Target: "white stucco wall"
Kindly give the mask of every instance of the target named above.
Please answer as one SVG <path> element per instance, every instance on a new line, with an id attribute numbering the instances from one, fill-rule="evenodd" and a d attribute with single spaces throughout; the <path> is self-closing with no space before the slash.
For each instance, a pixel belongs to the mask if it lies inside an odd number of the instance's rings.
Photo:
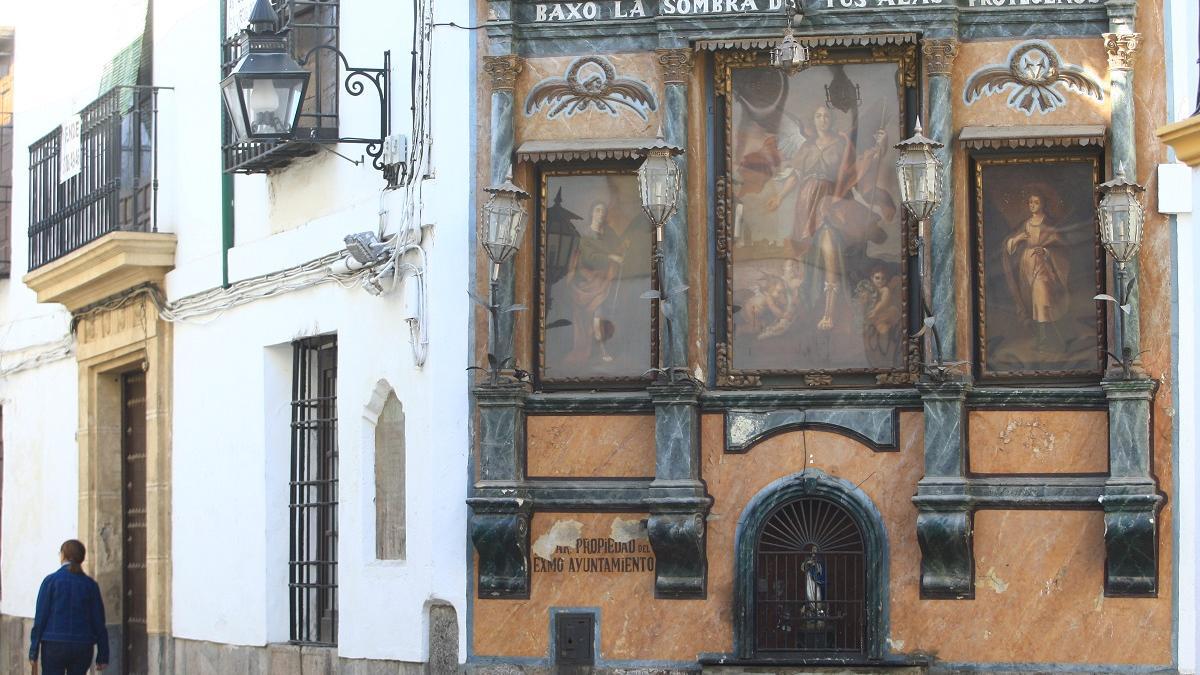
<path id="1" fill-rule="evenodd" d="M 288 639 L 287 566 L 291 340 L 335 331 L 338 335 L 339 497 L 339 654 L 346 657 L 425 661 L 428 606 L 431 599 L 455 605 L 460 625 L 460 654 L 465 656 L 467 396 L 469 203 L 469 113 L 473 99 L 469 34 L 438 29 L 434 55 L 434 179 L 425 182 L 422 224 L 434 224 L 428 243 L 429 356 L 424 368 L 413 367 L 403 289 L 380 297 L 330 284 L 244 305 L 217 317 L 176 324 L 173 474 L 173 632 L 181 638 L 257 646 Z M 230 280 L 235 281 L 308 261 L 341 248 L 345 234 L 378 228 L 382 204 L 389 234 L 397 228 L 403 192 L 381 193 L 381 174 L 325 153 L 301 161 L 274 176 L 239 176 L 235 179 L 236 247 L 230 252 Z M 208 159 L 219 138 L 215 41 L 205 62 L 173 57 L 175 46 L 160 47 L 155 63 L 170 63 L 179 81 L 204 80 L 214 105 L 188 105 L 180 125 L 206 140 L 175 139 L 205 159 L 180 165 L 183 194 L 172 199 L 180 241 L 176 269 L 167 278 L 171 300 L 220 284 L 220 223 L 218 167 Z M 380 380 L 393 387 L 404 408 L 406 424 L 407 560 L 375 561 L 373 415 L 363 416 Z M 408 95 L 411 6 L 372 0 L 342 5 L 341 43 L 352 66 L 376 66 L 387 48 L 393 55 L 393 127 L 409 133 Z M 378 124 L 374 95 L 354 99 L 342 92 L 342 133 L 368 136 Z M 179 31 L 195 24 L 217 26 L 216 3 L 180 10 Z M 468 22 L 466 7 L 439 7 L 437 21 Z M 357 159 L 362 146 L 341 145 L 338 151 Z"/>
<path id="2" fill-rule="evenodd" d="M 468 280 L 471 210 L 470 112 L 474 104 L 472 37 L 464 30 L 437 28 L 433 59 L 433 155 L 419 224 L 428 224 L 429 354 L 423 369 L 413 367 L 402 288 L 380 298 L 328 283 L 174 326 L 172 513 L 172 630 L 177 637 L 245 645 L 287 640 L 287 497 L 292 339 L 319 333 L 339 333 L 340 536 L 339 541 L 339 654 L 351 658 L 426 659 L 427 607 L 432 600 L 452 603 L 458 612 L 461 655 L 465 655 L 466 531 Z M 15 148 L 12 281 L 0 281 L 0 369 L 24 348 L 65 335 L 68 319 L 61 307 L 40 305 L 23 283 L 28 212 L 24 148 L 98 96 L 100 68 L 139 31 L 135 0 L 106 3 L 68 0 L 55 3 L 3 3 L 0 20 L 17 28 Z M 219 2 L 157 2 L 155 10 L 154 84 L 175 88 L 159 96 L 159 229 L 177 234 L 176 268 L 166 279 L 169 300 L 217 287 L 221 280 Z M 5 446 L 0 613 L 31 617 L 38 583 L 53 567 L 58 543 L 77 533 L 77 367 L 72 356 L 0 380 Z M 232 281 L 289 267 L 337 250 L 348 233 L 378 228 L 383 208 L 388 234 L 395 231 L 404 199 L 400 190 L 382 195 L 383 179 L 369 164 L 357 166 L 324 153 L 272 176 L 236 177 L 236 248 L 229 254 Z M 395 389 L 406 416 L 407 560 L 374 561 L 374 481 L 372 421 L 363 414 L 381 379 Z M 342 4 L 342 45 L 352 66 L 380 66 L 384 49 L 393 51 L 393 130 L 409 133 L 409 65 L 411 5 L 384 0 L 358 0 Z M 368 136 L 378 128 L 377 104 L 371 93 L 355 99 L 341 93 L 342 134 Z M 470 24 L 468 3 L 440 3 L 436 21 Z M 357 158 L 363 147 L 343 144 L 338 151 Z"/>
<path id="3" fill-rule="evenodd" d="M 140 32 L 144 18 L 134 0 L 97 3 L 84 0 L 66 0 L 57 3 L 11 2 L 0 5 L 0 24 L 14 27 L 16 35 L 14 70 L 14 149 L 11 278 L 0 282 L 0 372 L 45 351 L 45 346 L 66 336 L 69 318 L 62 306 L 37 304 L 34 293 L 19 280 L 27 273 L 28 183 L 28 147 L 98 96 L 102 67 Z M 0 378 L 0 403 L 3 407 L 4 466 L 0 574 L 0 614 L 32 617 L 40 580 L 56 568 L 58 547 L 64 539 L 78 537 L 77 367 L 73 356 Z M 63 45 L 86 45 L 86 49 L 63 49 Z"/>
<path id="4" fill-rule="evenodd" d="M 1200 667 L 1200 565 L 1200 461 L 1197 456 L 1197 443 L 1200 439 L 1200 426 L 1195 416 L 1200 409 L 1200 350 L 1196 347 L 1200 336 L 1200 316 L 1196 304 L 1200 299 L 1200 225 L 1196 212 L 1196 200 L 1200 198 L 1200 169 L 1192 171 L 1192 211 L 1175 215 L 1177 267 L 1176 286 L 1177 331 L 1175 344 L 1178 368 L 1176 374 L 1178 442 L 1177 446 L 1179 491 L 1176 509 L 1180 538 L 1176 560 L 1179 585 L 1177 635 L 1178 663 L 1181 673 L 1196 673 Z M 1170 94 L 1169 108 L 1170 122 L 1187 118 L 1195 110 L 1198 78 L 1197 69 L 1197 44 L 1198 8 L 1195 0 L 1167 0 L 1164 26 L 1168 41 L 1167 77 Z"/>

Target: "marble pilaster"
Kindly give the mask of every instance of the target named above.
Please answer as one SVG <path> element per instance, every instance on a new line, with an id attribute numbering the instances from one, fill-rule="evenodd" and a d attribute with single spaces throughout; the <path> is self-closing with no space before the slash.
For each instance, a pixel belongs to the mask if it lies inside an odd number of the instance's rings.
<path id="1" fill-rule="evenodd" d="M 498 185 L 504 182 L 512 170 L 515 147 L 515 87 L 517 77 L 523 69 L 523 60 L 515 54 L 484 56 L 484 68 L 491 86 L 490 131 L 490 185 Z M 498 361 L 502 362 L 513 354 L 512 347 L 515 317 L 514 312 L 501 312 L 498 318 L 498 334 L 495 338 L 495 355 Z M 501 265 L 497 290 L 497 302 L 501 307 L 514 304 L 516 278 L 513 259 Z"/>
<path id="2" fill-rule="evenodd" d="M 706 594 L 707 560 L 705 547 L 706 515 L 712 502 L 700 477 L 700 451 L 699 386 L 690 380 L 678 383 L 650 386 L 650 393 L 655 405 L 656 468 L 654 481 L 650 484 L 647 502 L 651 508 L 648 523 L 649 538 L 657 559 L 655 593 L 658 598 L 699 598 Z"/>
<path id="3" fill-rule="evenodd" d="M 688 295 L 678 291 L 688 284 L 688 225 L 687 154 L 680 154 L 673 159 L 679 169 L 682 181 L 677 199 L 677 209 L 664 225 L 663 277 L 659 285 L 667 295 L 664 311 L 664 320 L 660 326 L 660 348 L 663 353 L 663 367 L 687 367 Z M 688 104 L 687 89 L 691 74 L 692 52 L 687 48 L 656 49 L 657 59 L 664 83 L 663 130 L 666 142 L 687 149 Z"/>
<path id="4" fill-rule="evenodd" d="M 529 523 L 531 502 L 521 497 L 516 488 L 525 480 L 526 455 L 525 402 L 527 391 L 521 383 L 507 383 L 502 385 L 477 387 L 475 394 L 479 416 L 479 479 L 468 502 L 471 508 L 470 527 L 472 541 L 479 556 L 478 581 L 480 597 L 527 597 L 529 590 Z M 498 494 L 486 487 L 510 486 Z"/>
<path id="5" fill-rule="evenodd" d="M 1121 596 L 1148 596 L 1157 593 L 1157 527 L 1155 521 L 1162 502 L 1151 468 L 1150 425 L 1150 408 L 1155 386 L 1154 381 L 1145 379 L 1107 381 L 1102 385 L 1109 400 L 1109 475 L 1100 498 L 1104 510 L 1106 551 L 1105 594 Z"/>
<path id="6" fill-rule="evenodd" d="M 955 360 L 957 349 L 957 313 L 955 275 L 956 256 L 954 227 L 955 195 L 949 186 L 953 185 L 952 146 L 953 133 L 951 75 L 953 63 L 958 51 L 958 41 L 953 38 L 927 38 L 921 41 L 928 85 L 928 116 L 927 127 L 929 136 L 943 144 L 936 152 L 942 163 L 942 185 L 946 186 L 944 198 L 932 218 L 928 245 L 931 259 L 931 299 L 937 336 L 937 349 L 942 359 L 948 361 Z M 925 362 L 932 362 L 939 354 L 926 354 Z"/>
<path id="7" fill-rule="evenodd" d="M 918 509 L 917 534 L 922 554 L 921 571 L 921 592 L 924 597 L 939 598 L 973 598 L 972 507 L 965 471 L 967 419 L 966 405 L 968 385 L 959 382 L 919 383 L 924 409 L 924 475 L 918 482 L 918 491 L 913 500 Z"/>

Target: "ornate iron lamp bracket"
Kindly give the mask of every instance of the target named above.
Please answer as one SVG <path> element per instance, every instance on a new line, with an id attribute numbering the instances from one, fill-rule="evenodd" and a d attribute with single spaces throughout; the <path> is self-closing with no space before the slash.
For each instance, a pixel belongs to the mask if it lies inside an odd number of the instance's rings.
<path id="1" fill-rule="evenodd" d="M 404 164 L 403 160 L 392 163 L 385 161 L 384 154 L 386 142 L 391 132 L 390 50 L 384 51 L 383 58 L 383 66 L 379 68 L 350 66 L 344 53 L 335 47 L 323 44 L 312 47 L 299 61 L 300 66 L 307 66 L 314 54 L 322 49 L 333 52 L 339 60 L 345 74 L 343 85 L 346 92 L 355 97 L 362 95 L 369 84 L 373 87 L 378 96 L 380 109 L 380 124 L 378 137 L 340 137 L 335 140 L 339 143 L 351 143 L 365 145 L 364 151 L 372 160 L 372 166 L 383 173 L 390 187 L 400 184 Z M 356 164 L 361 164 L 362 160 L 357 161 L 349 160 Z"/>

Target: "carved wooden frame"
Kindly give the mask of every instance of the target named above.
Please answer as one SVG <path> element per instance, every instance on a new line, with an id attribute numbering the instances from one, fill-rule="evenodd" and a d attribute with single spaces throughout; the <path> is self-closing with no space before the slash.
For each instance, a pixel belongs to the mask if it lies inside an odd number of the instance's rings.
<path id="1" fill-rule="evenodd" d="M 536 247 L 534 284 L 536 341 L 533 350 L 533 374 L 535 388 L 541 390 L 582 389 L 626 389 L 643 388 L 649 380 L 646 375 L 610 377 L 546 377 L 544 371 L 545 364 L 547 291 L 546 277 L 547 273 L 548 235 L 546 220 L 549 201 L 547 193 L 547 179 L 551 177 L 615 175 L 632 177 L 636 181 L 636 167 L 626 163 L 608 163 L 566 167 L 559 165 L 537 165 L 536 217 L 534 239 Z M 648 310 L 651 314 L 650 357 L 649 370 L 657 361 L 659 350 L 659 314 L 657 300 L 648 300 Z M 657 287 L 658 280 L 653 258 L 656 245 L 651 235 L 650 258 L 647 259 L 652 287 Z"/>
<path id="2" fill-rule="evenodd" d="M 1094 369 L 1032 370 L 989 370 L 987 360 L 987 325 L 985 287 L 986 272 L 983 230 L 983 167 L 991 165 L 1044 164 L 1090 162 L 1092 166 L 1093 185 L 1098 185 L 1103 179 L 1102 157 L 1100 151 L 1075 149 L 1071 150 L 1042 150 L 1035 152 L 1003 152 L 973 151 L 969 153 L 970 207 L 970 249 L 971 303 L 973 319 L 973 365 L 976 377 L 981 381 L 998 382 L 1035 379 L 1068 379 L 1074 382 L 1084 381 L 1097 382 L 1102 378 L 1106 361 L 1107 337 L 1107 319 L 1104 303 L 1096 302 L 1095 320 L 1096 336 L 1096 360 Z M 1094 262 L 1095 294 L 1106 292 L 1105 255 L 1099 236 L 1098 219 L 1095 223 Z"/>
<path id="3" fill-rule="evenodd" d="M 902 344 L 904 365 L 900 368 L 784 369 L 739 369 L 733 362 L 733 294 L 732 227 L 731 223 L 732 197 L 729 169 L 732 165 L 732 120 L 733 116 L 732 73 L 735 68 L 769 67 L 769 52 L 761 50 L 723 50 L 714 52 L 713 84 L 715 96 L 724 99 L 713 107 L 719 113 L 717 147 L 724 147 L 719 156 L 724 165 L 719 169 L 714 192 L 716 217 L 714 238 L 719 279 L 714 308 L 724 316 L 720 334 L 714 345 L 717 387 L 738 388 L 762 386 L 762 377 L 780 378 L 788 386 L 819 387 L 853 385 L 891 386 L 912 384 L 920 378 L 920 342 L 911 338 L 910 268 L 915 234 L 913 223 L 906 213 L 902 216 L 900 236 L 901 315 L 907 329 Z M 918 47 L 915 43 L 842 48 L 818 47 L 810 49 L 810 65 L 828 65 L 897 63 L 897 101 L 901 134 L 912 132 L 910 98 L 919 109 L 920 96 L 910 96 L 919 86 Z M 839 376 L 855 378 L 859 381 L 839 381 Z"/>

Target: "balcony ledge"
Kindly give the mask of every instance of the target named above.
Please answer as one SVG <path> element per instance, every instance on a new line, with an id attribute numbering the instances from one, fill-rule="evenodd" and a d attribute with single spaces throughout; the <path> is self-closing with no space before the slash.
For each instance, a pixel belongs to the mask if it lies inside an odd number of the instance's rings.
<path id="1" fill-rule="evenodd" d="M 161 284 L 166 273 L 173 268 L 177 239 L 174 234 L 115 231 L 25 275 L 22 281 L 37 293 L 38 302 L 63 304 L 72 312 L 136 286 L 149 282 Z"/>
<path id="2" fill-rule="evenodd" d="M 1195 115 L 1181 121 L 1161 127 L 1154 132 L 1165 143 L 1170 145 L 1175 149 L 1176 157 L 1181 161 L 1192 167 L 1200 167 L 1200 115 Z"/>

